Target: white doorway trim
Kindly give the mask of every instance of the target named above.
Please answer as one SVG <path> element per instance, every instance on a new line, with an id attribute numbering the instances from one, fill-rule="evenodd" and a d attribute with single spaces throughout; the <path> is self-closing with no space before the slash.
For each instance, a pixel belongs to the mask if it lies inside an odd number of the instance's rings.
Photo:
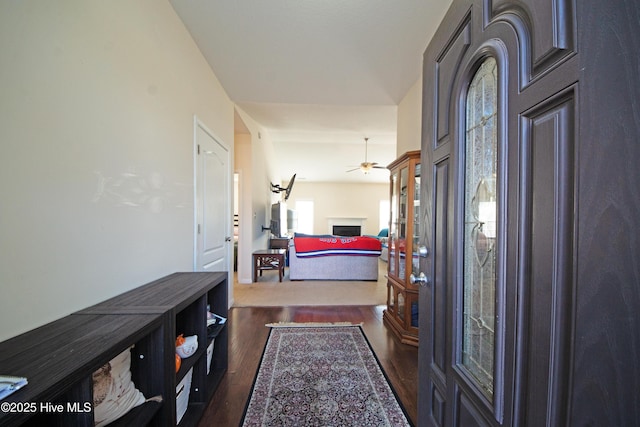
<path id="1" fill-rule="evenodd" d="M 231 155 L 229 147 L 219 138 L 194 114 L 193 135 L 193 166 L 194 174 L 193 178 L 194 194 L 193 239 L 193 271 L 202 271 L 202 266 L 198 265 L 201 258 L 199 251 L 199 235 L 207 231 L 203 223 L 208 219 L 199 217 L 204 197 L 204 190 L 199 182 L 200 176 L 203 172 L 200 162 L 199 150 L 203 141 L 198 140 L 199 130 L 205 133 L 216 144 L 224 151 L 223 160 L 225 163 L 226 170 L 224 174 L 225 179 L 221 190 L 225 192 L 223 196 L 223 206 L 216 210 L 222 216 L 222 220 L 219 226 L 213 228 L 221 228 L 215 231 L 221 236 L 219 244 L 224 248 L 221 251 L 223 255 L 220 269 L 230 271 L 231 247 L 230 243 L 233 235 L 233 225 L 231 220 L 232 210 L 233 176 L 230 163 L 231 159 Z"/>

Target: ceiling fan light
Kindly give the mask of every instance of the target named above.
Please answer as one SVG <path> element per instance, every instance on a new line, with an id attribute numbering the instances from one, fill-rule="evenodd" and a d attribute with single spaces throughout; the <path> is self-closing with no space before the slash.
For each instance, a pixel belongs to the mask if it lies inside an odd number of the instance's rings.
<path id="1" fill-rule="evenodd" d="M 377 167 L 378 163 L 374 162 L 370 162 L 368 161 L 367 152 L 367 148 L 368 138 L 365 137 L 365 161 L 360 164 L 359 168 L 362 172 L 363 174 L 367 175 L 373 168 L 383 169 L 382 167 L 378 166 Z M 358 168 L 354 168 L 356 169 L 351 169 L 346 172 L 350 172 L 358 170 Z"/>

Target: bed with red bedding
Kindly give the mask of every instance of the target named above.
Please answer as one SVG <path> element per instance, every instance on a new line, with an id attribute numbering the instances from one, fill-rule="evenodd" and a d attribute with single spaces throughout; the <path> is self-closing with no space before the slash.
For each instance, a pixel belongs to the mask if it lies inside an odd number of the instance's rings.
<path id="1" fill-rule="evenodd" d="M 348 237 L 324 235 L 318 236 L 302 235 L 304 236 L 295 236 L 289 249 L 289 275 L 291 280 L 378 280 L 378 260 L 382 249 L 380 239 L 366 236 Z"/>

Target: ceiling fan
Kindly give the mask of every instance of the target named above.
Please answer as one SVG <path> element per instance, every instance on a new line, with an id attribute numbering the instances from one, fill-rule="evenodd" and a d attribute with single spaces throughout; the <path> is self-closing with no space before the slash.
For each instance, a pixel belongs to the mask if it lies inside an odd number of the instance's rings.
<path id="1" fill-rule="evenodd" d="M 346 172 L 353 172 L 351 171 L 361 170 L 364 174 L 368 174 L 372 169 L 388 169 L 382 166 L 378 166 L 378 163 L 374 162 L 368 162 L 367 156 L 368 146 L 368 139 L 370 138 L 365 137 L 365 157 L 364 162 L 360 163 L 359 167 L 351 169 Z"/>

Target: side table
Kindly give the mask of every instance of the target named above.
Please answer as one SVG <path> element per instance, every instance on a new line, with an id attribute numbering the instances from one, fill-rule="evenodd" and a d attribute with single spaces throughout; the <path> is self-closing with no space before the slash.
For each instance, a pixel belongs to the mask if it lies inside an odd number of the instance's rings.
<path id="1" fill-rule="evenodd" d="M 266 250 L 258 250 L 253 253 L 253 282 L 257 282 L 258 272 L 260 272 L 260 276 L 262 276 L 262 270 L 279 270 L 279 280 L 281 283 L 284 274 L 285 262 L 285 257 L 286 249 L 268 249 Z"/>

